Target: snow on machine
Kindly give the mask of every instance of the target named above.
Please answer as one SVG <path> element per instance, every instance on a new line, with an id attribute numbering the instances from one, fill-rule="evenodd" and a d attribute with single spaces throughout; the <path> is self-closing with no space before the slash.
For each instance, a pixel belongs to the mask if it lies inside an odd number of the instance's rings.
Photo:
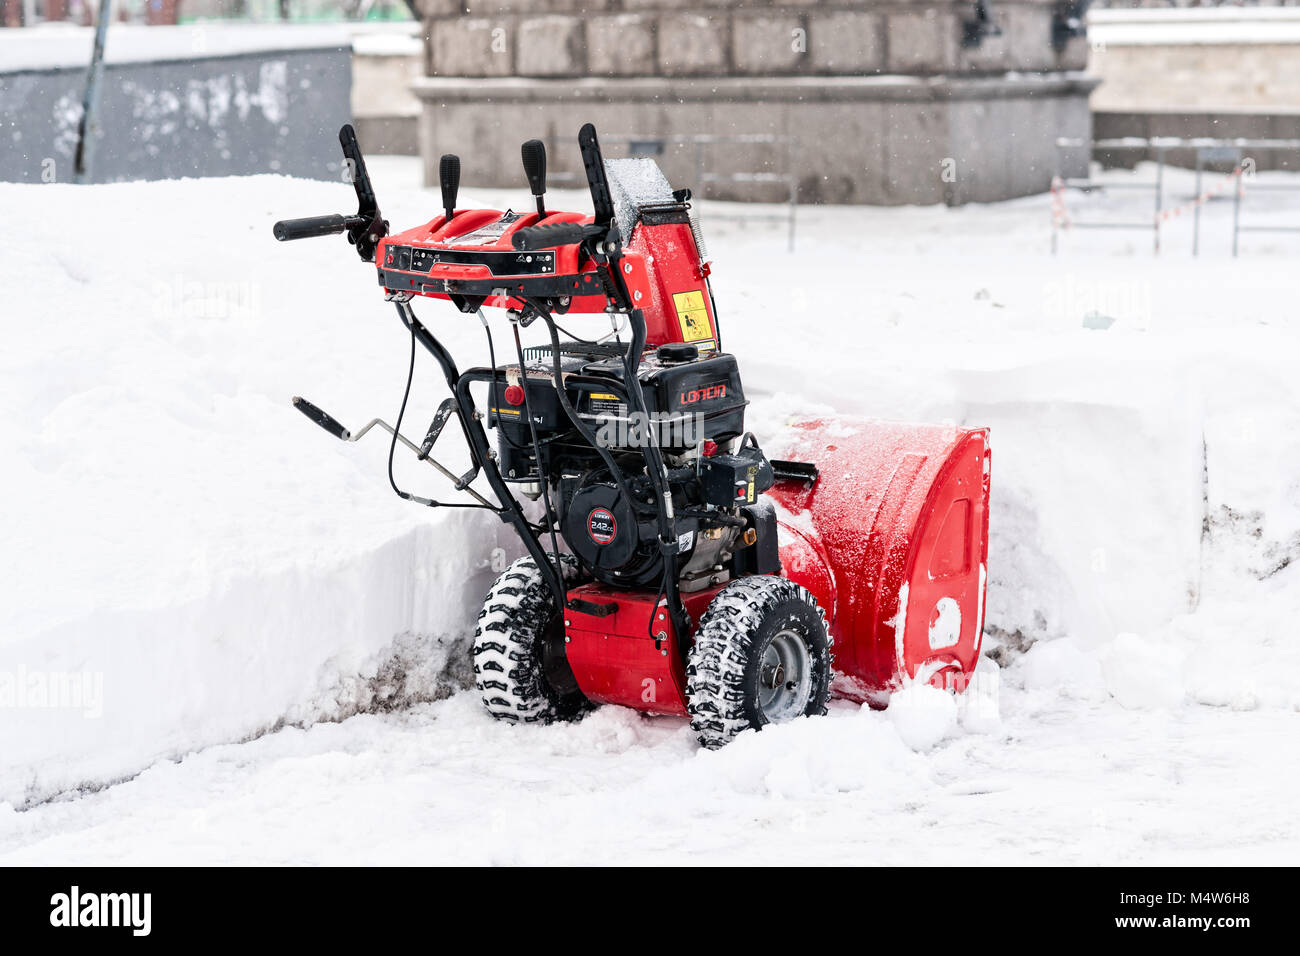
<path id="1" fill-rule="evenodd" d="M 536 211 L 456 208 L 461 162 L 449 154 L 439 164 L 444 211 L 428 223 L 390 236 L 351 126 L 339 133 L 360 206 L 357 213 L 276 222 L 279 241 L 345 232 L 363 260 L 376 263 L 379 284 L 414 339 L 435 358 L 450 390 L 419 445 L 382 421 L 371 422 L 391 432 L 390 459 L 399 440 L 474 500 L 441 503 L 392 486 L 400 496 L 425 506 L 486 507 L 514 527 L 528 552 L 497 578 L 480 612 L 473 650 L 477 687 L 490 714 L 513 722 L 571 718 L 597 702 L 687 718 L 705 747 L 719 747 L 746 729 L 824 712 L 831 693 L 881 706 L 891 690 L 916 680 L 960 691 L 977 663 L 981 643 L 988 519 L 988 430 L 843 419 L 803 422 L 791 427 L 789 460 L 768 459 L 745 424 L 747 402 L 736 358 L 725 350 L 690 190 L 672 190 L 652 159 L 603 160 L 594 127 L 587 124 L 578 138 L 594 214 L 552 211 L 545 207 L 546 155 L 540 140 L 523 144 L 522 156 Z M 413 313 L 415 297 L 444 299 L 488 328 L 491 365 L 460 371 L 446 348 Z M 469 446 L 472 469 L 458 476 L 430 455 L 452 418 Z M 596 341 L 566 334 L 556 319 L 575 313 L 607 313 L 616 330 Z M 513 356 L 498 365 L 484 308 L 504 309 L 513 333 Z M 295 397 L 297 407 L 338 439 L 360 438 L 311 402 Z M 525 349 L 518 330 L 540 321 L 550 343 Z M 481 473 L 495 502 L 470 485 Z"/>

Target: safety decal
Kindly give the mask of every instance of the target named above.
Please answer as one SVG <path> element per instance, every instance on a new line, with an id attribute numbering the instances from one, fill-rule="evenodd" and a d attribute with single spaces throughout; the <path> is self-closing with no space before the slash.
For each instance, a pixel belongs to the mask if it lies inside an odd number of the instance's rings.
<path id="1" fill-rule="evenodd" d="M 679 320 L 683 341 L 690 342 L 714 339 L 703 291 L 691 291 L 673 294 L 673 301 Z"/>

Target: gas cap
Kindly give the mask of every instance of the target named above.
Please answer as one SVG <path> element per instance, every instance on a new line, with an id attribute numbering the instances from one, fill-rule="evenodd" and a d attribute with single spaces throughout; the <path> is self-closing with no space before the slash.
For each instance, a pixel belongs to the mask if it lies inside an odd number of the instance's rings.
<path id="1" fill-rule="evenodd" d="M 669 343 L 659 346 L 655 353 L 660 364 L 666 366 L 684 364 L 695 361 L 699 356 L 699 351 L 697 345 L 686 343 Z"/>

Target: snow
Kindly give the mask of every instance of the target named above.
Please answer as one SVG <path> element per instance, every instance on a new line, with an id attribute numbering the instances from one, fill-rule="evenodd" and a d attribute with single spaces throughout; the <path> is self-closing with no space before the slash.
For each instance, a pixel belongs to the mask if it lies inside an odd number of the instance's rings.
<path id="1" fill-rule="evenodd" d="M 142 24 L 112 24 L 104 50 L 106 64 L 171 61 L 277 51 L 345 48 L 352 44 L 353 31 L 345 24 L 199 23 L 177 26 L 146 26 Z M 0 72 L 65 68 L 85 69 L 90 60 L 95 29 L 56 22 L 18 31 L 0 31 Z M 385 42 L 374 31 L 364 33 L 368 50 Z M 394 25 L 394 34 L 410 25 Z"/>
<path id="2" fill-rule="evenodd" d="M 352 427 L 396 413 L 410 342 L 364 266 L 341 239 L 274 244 L 272 220 L 351 208 L 347 185 L 262 177 L 85 187 L 0 185 L 0 203 L 25 230 L 7 239 L 2 269 L 8 347 L 0 357 L 0 412 L 9 427 L 0 509 L 6 540 L 0 577 L 0 825 L 3 863 L 313 862 L 628 863 L 767 861 L 776 835 L 786 862 L 1280 863 L 1295 859 L 1300 651 L 1300 438 L 1291 236 L 1244 236 L 1242 259 L 1227 257 L 1227 204 L 1206 206 L 1200 259 L 1189 257 L 1185 221 L 1171 224 L 1159 259 L 1143 235 L 1068 233 L 1060 257 L 1047 255 L 1048 198 L 958 209 L 801 208 L 798 252 L 786 254 L 782 227 L 713 221 L 703 203 L 726 342 L 739 356 L 759 440 L 777 442 L 786 423 L 830 412 L 991 426 L 994 457 L 985 654 L 973 683 L 959 699 L 915 683 L 882 712 L 835 702 L 829 717 L 746 734 L 720 752 L 701 751 L 684 722 L 605 707 L 575 725 L 521 727 L 493 722 L 468 690 L 467 643 L 482 594 L 519 548 L 499 522 L 477 512 L 420 510 L 390 494 L 381 437 L 344 445 L 307 423 L 288 403 L 301 393 Z M 434 216 L 439 202 L 410 162 L 381 156 L 370 164 L 385 214 L 398 227 Z M 477 320 L 418 302 L 417 310 L 468 365 L 485 352 Z M 438 374 L 420 356 L 406 431 L 422 429 L 444 392 Z M 1252 222 L 1300 222 L 1296 193 L 1246 206 Z M 451 495 L 446 481 L 401 457 L 396 480 L 417 493 Z M 464 204 L 517 205 L 523 193 L 475 191 L 469 174 Z M 436 451 L 459 474 L 466 456 L 445 438 Z M 1084 329 L 1084 316 L 1098 308 L 1115 320 L 1106 330 Z M 550 206 L 586 209 L 583 197 L 555 191 Z M 575 332 L 599 330 L 605 319 L 570 317 Z M 1191 189 L 1172 173 L 1171 201 Z"/>
<path id="3" fill-rule="evenodd" d="M 929 751 L 953 732 L 958 722 L 958 706 L 956 696 L 926 683 L 915 683 L 892 694 L 886 713 L 904 744 L 916 751 Z"/>
<path id="4" fill-rule="evenodd" d="M 422 57 L 423 51 L 422 30 L 420 24 L 398 21 L 350 22 L 349 27 L 352 34 L 352 49 L 357 56 L 393 57 Z"/>
<path id="5" fill-rule="evenodd" d="M 1218 7 L 1190 8 L 1092 9 L 1087 13 L 1088 41 L 1101 48 L 1108 46 L 1260 44 L 1285 45 L 1300 42 L 1300 11 L 1287 7 L 1222 6 Z"/>
<path id="6" fill-rule="evenodd" d="M 606 160 L 605 167 L 620 235 L 629 236 L 636 222 L 639 207 L 656 203 L 673 202 L 672 189 L 656 162 L 652 158 L 636 157 Z"/>

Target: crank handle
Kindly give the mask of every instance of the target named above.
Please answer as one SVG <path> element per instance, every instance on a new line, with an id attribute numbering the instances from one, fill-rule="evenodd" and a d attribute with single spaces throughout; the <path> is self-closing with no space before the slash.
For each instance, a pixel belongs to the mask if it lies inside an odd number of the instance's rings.
<path id="1" fill-rule="evenodd" d="M 294 406 L 312 421 L 335 437 L 346 442 L 357 442 L 376 426 L 387 432 L 403 445 L 453 483 L 457 490 L 463 490 L 482 505 L 495 511 L 499 510 L 473 488 L 468 486 L 478 471 L 477 466 L 464 476 L 457 476 L 420 448 L 382 419 L 373 419 L 354 434 L 329 414 L 305 399 L 295 395 L 292 401 Z M 427 503 L 423 498 L 420 503 Z"/>
<path id="2" fill-rule="evenodd" d="M 307 400 L 295 395 L 292 400 L 293 405 L 309 419 L 335 437 L 344 441 L 352 441 L 350 433 L 344 426 L 330 415 Z"/>

